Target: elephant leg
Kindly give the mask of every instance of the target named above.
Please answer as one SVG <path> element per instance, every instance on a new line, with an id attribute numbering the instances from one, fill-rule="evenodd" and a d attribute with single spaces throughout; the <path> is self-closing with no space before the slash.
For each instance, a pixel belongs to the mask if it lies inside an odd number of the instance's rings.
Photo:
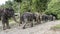
<path id="1" fill-rule="evenodd" d="M 38 19 L 38 24 L 41 24 L 41 20 L 39 16 Z"/>
<path id="2" fill-rule="evenodd" d="M 20 20 L 20 24 L 23 24 L 23 20 Z"/>
<path id="3" fill-rule="evenodd" d="M 27 28 L 25 27 L 27 23 L 27 19 L 24 19 L 25 24 L 24 22 L 25 26 L 24 24 L 23 29 Z"/>
<path id="4" fill-rule="evenodd" d="M 38 24 L 42 23 L 41 22 L 41 20 L 38 20 Z"/>
<path id="5" fill-rule="evenodd" d="M 7 27 L 7 29 L 10 29 L 9 23 L 6 23 Z"/>
<path id="6" fill-rule="evenodd" d="M 36 19 L 37 23 L 37 24 L 41 23 L 39 22 L 39 18 Z"/>
<path id="7" fill-rule="evenodd" d="M 6 30 L 5 23 L 4 19 L 2 19 L 3 30 Z"/>
<path id="8" fill-rule="evenodd" d="M 6 30 L 5 24 L 6 23 L 2 22 L 3 28 L 3 30 Z"/>
<path id="9" fill-rule="evenodd" d="M 3 30 L 6 30 L 5 24 L 5 20 L 2 16 L 1 21 L 2 19 Z"/>
<path id="10" fill-rule="evenodd" d="M 9 22 L 7 18 L 6 23 L 7 29 L 10 29 Z"/>
<path id="11" fill-rule="evenodd" d="M 27 23 L 25 21 L 24 27 L 23 25 L 23 29 L 27 28 L 25 27 Z"/>
<path id="12" fill-rule="evenodd" d="M 31 27 L 33 27 L 33 23 L 31 21 Z"/>
<path id="13" fill-rule="evenodd" d="M 6 23 L 7 29 L 10 29 L 9 23 L 7 21 Z"/>
<path id="14" fill-rule="evenodd" d="M 41 21 L 37 20 L 37 24 L 40 24 L 40 22 Z"/>
<path id="15" fill-rule="evenodd" d="M 22 21 L 20 21 L 19 26 L 22 24 Z"/>

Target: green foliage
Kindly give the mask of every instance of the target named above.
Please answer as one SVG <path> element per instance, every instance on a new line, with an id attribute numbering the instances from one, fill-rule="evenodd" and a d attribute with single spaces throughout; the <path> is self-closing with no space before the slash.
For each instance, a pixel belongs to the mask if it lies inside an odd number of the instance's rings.
<path id="1" fill-rule="evenodd" d="M 12 7 L 13 7 L 13 9 L 15 10 L 15 12 L 18 12 L 19 9 L 20 7 L 18 6 L 18 3 L 17 2 L 13 2 L 13 6 Z M 19 7 L 19 8 L 18 7 Z"/>
<path id="2" fill-rule="evenodd" d="M 23 0 L 21 4 L 21 8 L 20 8 L 22 13 L 26 11 L 31 10 L 31 12 L 38 12 L 36 11 L 44 12 L 45 11 L 47 7 L 47 2 L 49 1 L 45 0 Z"/>
<path id="3" fill-rule="evenodd" d="M 10 1 L 6 1 L 5 7 L 7 8 L 12 6 L 14 4 Z"/>
<path id="4" fill-rule="evenodd" d="M 13 8 L 15 11 L 16 12 L 20 11 L 20 13 L 22 13 L 26 11 L 31 10 L 31 12 L 35 12 L 38 11 L 42 12 L 46 10 L 47 6 L 47 2 L 49 1 L 45 0 L 14 0 L 12 1 L 7 1 L 5 5 L 2 6 L 3 7 L 4 6 L 4 8 L 13 7 Z"/>
<path id="5" fill-rule="evenodd" d="M 58 0 L 51 0 L 49 4 L 48 3 L 48 8 L 47 8 L 45 13 L 48 14 L 52 14 L 50 13 L 57 14 L 57 18 L 60 19 L 60 1 Z"/>
<path id="6" fill-rule="evenodd" d="M 52 14 L 50 13 L 56 14 L 58 19 L 60 19 L 60 0 L 15 0 L 11 1 L 9 0 L 8 2 L 7 0 L 5 5 L 1 5 L 0 8 L 5 8 L 12 7 L 15 11 L 16 12 L 21 12 L 19 13 L 27 12 L 25 11 L 31 10 L 31 12 L 35 12 L 40 11 L 41 13 Z"/>
<path id="7" fill-rule="evenodd" d="M 60 24 L 56 24 L 58 25 L 51 27 L 51 29 L 56 30 L 60 30 Z"/>
<path id="8" fill-rule="evenodd" d="M 6 2 L 3 6 L 2 4 L 0 8 L 7 8 L 12 7 L 13 8 L 15 12 L 19 12 L 17 11 L 20 10 L 18 6 L 18 3 L 15 1 L 6 1 Z"/>
<path id="9" fill-rule="evenodd" d="M 22 0 L 13 0 L 17 2 L 22 2 Z"/>

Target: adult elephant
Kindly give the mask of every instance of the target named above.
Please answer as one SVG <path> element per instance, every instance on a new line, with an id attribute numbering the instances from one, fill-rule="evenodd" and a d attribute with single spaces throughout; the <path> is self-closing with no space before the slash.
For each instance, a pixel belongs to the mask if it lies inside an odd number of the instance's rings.
<path id="1" fill-rule="evenodd" d="M 53 21 L 57 18 L 55 16 L 51 15 L 49 15 L 49 21 Z"/>
<path id="2" fill-rule="evenodd" d="M 36 11 L 33 15 L 34 20 L 38 23 L 36 24 L 40 24 L 41 22 L 40 14 L 39 11 L 37 13 Z"/>
<path id="3" fill-rule="evenodd" d="M 29 11 L 24 13 L 22 13 L 24 14 L 20 16 L 20 23 L 23 23 L 24 21 L 25 24 L 23 28 L 25 28 L 25 25 L 29 22 L 30 22 L 32 27 L 33 27 L 33 22 L 32 24 L 33 19 L 35 22 L 36 20 L 38 24 L 39 23 L 41 22 L 40 19 L 40 15 L 36 13 L 32 13 Z"/>
<path id="4" fill-rule="evenodd" d="M 7 8 L 3 9 L 0 9 L 1 21 L 2 19 L 3 30 L 7 29 L 5 28 L 10 29 L 9 22 L 9 18 L 13 17 L 11 18 L 13 18 L 15 22 L 19 22 L 15 19 L 14 10 L 11 8 Z"/>
<path id="5" fill-rule="evenodd" d="M 48 21 L 52 21 L 56 19 L 55 16 L 51 15 L 49 15 L 43 14 L 42 17 L 42 21 L 47 22 Z"/>
<path id="6" fill-rule="evenodd" d="M 29 11 L 24 13 L 20 16 L 20 21 L 21 25 L 24 21 L 24 24 L 23 29 L 25 29 L 26 24 L 31 23 L 31 27 L 33 27 L 33 23 L 30 21 L 33 21 L 33 14 Z"/>
<path id="7" fill-rule="evenodd" d="M 47 22 L 49 20 L 49 16 L 45 14 L 43 14 L 42 17 L 42 21 Z"/>

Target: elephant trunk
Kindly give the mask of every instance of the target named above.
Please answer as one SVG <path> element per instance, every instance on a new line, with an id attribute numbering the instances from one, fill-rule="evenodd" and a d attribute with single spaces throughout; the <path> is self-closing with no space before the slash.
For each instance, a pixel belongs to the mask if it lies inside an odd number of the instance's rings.
<path id="1" fill-rule="evenodd" d="M 18 22 L 15 17 L 15 15 L 13 15 L 13 19 L 17 24 Z"/>

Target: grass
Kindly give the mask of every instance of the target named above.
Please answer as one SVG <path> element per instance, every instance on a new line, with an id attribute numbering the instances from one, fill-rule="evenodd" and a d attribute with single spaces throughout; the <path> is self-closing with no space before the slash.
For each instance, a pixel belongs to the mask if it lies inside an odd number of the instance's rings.
<path id="1" fill-rule="evenodd" d="M 50 28 L 53 30 L 60 30 L 60 24 L 58 24 L 52 27 Z"/>
<path id="2" fill-rule="evenodd" d="M 60 24 L 59 24 L 55 26 L 53 27 L 55 28 L 59 28 L 60 30 Z"/>

